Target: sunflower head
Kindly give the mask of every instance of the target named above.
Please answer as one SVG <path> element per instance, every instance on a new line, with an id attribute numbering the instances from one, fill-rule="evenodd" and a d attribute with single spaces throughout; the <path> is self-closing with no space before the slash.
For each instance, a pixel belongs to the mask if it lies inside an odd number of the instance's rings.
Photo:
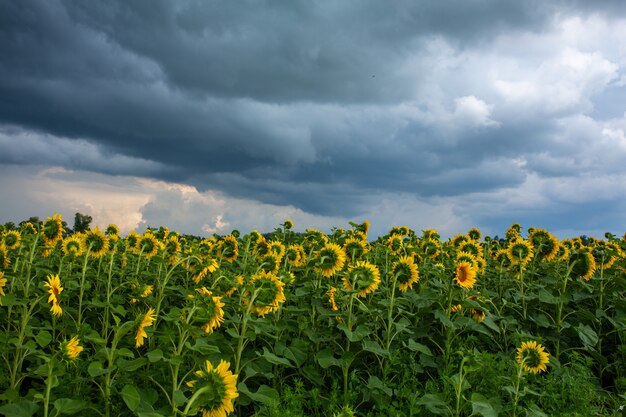
<path id="1" fill-rule="evenodd" d="M 0 243 L 0 269 L 7 269 L 9 266 L 10 262 L 7 251 L 6 247 L 4 243 Z"/>
<path id="2" fill-rule="evenodd" d="M 80 344 L 80 340 L 77 335 L 68 341 L 62 342 L 61 346 L 64 353 L 67 359 L 71 361 L 75 361 L 79 355 L 84 349 Z"/>
<path id="3" fill-rule="evenodd" d="M 137 246 L 141 255 L 147 258 L 151 258 L 156 255 L 159 249 L 159 243 L 156 237 L 152 232 L 147 231 L 139 237 L 138 241 Z"/>
<path id="4" fill-rule="evenodd" d="M 571 274 L 575 277 L 582 278 L 588 281 L 591 277 L 595 271 L 597 267 L 595 260 L 591 252 L 587 249 L 581 249 L 571 253 L 569 257 L 569 266 L 572 270 Z"/>
<path id="5" fill-rule="evenodd" d="M 4 296 L 6 295 L 4 291 L 4 289 L 7 283 L 7 279 L 4 276 L 4 274 L 1 270 L 0 273 L 0 296 Z M 0 304 L 1 306 L 1 302 L 0 300 Z"/>
<path id="6" fill-rule="evenodd" d="M 119 236 L 120 232 L 120 230 L 118 226 L 114 224 L 110 224 L 106 227 L 105 231 L 105 235 L 108 236 L 112 236 L 114 235 Z"/>
<path id="7" fill-rule="evenodd" d="M 83 235 L 84 241 L 89 253 L 89 256 L 96 258 L 99 258 L 103 256 L 108 252 L 109 248 L 109 239 L 100 231 L 98 227 L 96 227 L 92 230 L 89 230 Z"/>
<path id="8" fill-rule="evenodd" d="M 536 374 L 547 370 L 547 366 L 549 363 L 549 353 L 545 351 L 543 346 L 534 341 L 525 341 L 517 350 L 517 361 L 526 372 L 532 373 Z"/>
<path id="9" fill-rule="evenodd" d="M 223 323 L 224 319 L 224 312 L 223 308 L 225 305 L 222 301 L 222 297 L 213 295 L 214 294 L 205 287 L 195 289 L 199 296 L 195 297 L 196 303 L 201 309 L 199 315 L 205 322 L 201 329 L 207 334 L 211 333 Z"/>
<path id="10" fill-rule="evenodd" d="M 393 264 L 391 271 L 392 275 L 395 277 L 397 285 L 402 292 L 405 292 L 411 288 L 413 284 L 418 282 L 419 278 L 418 271 L 418 266 L 414 262 L 412 257 L 407 256 L 405 257 L 401 257 L 398 261 Z"/>
<path id="11" fill-rule="evenodd" d="M 467 241 L 462 243 L 457 246 L 457 250 L 463 252 L 471 253 L 472 255 L 476 257 L 483 256 L 483 249 L 481 244 L 476 242 L 477 241 L 470 240 L 472 241 Z"/>
<path id="12" fill-rule="evenodd" d="M 454 247 L 458 247 L 463 243 L 471 240 L 469 237 L 469 236 L 461 234 L 457 234 L 452 238 L 451 243 Z"/>
<path id="13" fill-rule="evenodd" d="M 22 234 L 27 235 L 34 235 L 38 233 L 38 227 L 36 227 L 33 223 L 29 222 L 26 222 L 21 225 Z"/>
<path id="14" fill-rule="evenodd" d="M 259 262 L 260 264 L 260 269 L 268 273 L 276 274 L 278 271 L 281 263 L 281 259 L 275 253 L 270 253 L 260 258 Z"/>
<path id="15" fill-rule="evenodd" d="M 473 228 L 469 230 L 467 234 L 473 241 L 478 242 L 480 239 L 482 235 L 482 232 L 477 228 Z"/>
<path id="16" fill-rule="evenodd" d="M 402 235 L 398 234 L 394 234 L 390 236 L 386 240 L 385 244 L 389 249 L 391 253 L 395 254 L 399 254 L 402 250 L 404 247 L 404 239 Z"/>
<path id="17" fill-rule="evenodd" d="M 509 259 L 512 265 L 519 265 L 524 266 L 532 259 L 534 255 L 534 251 L 532 245 L 528 241 L 518 237 L 509 244 L 508 251 Z"/>
<path id="18" fill-rule="evenodd" d="M 275 274 L 262 271 L 250 278 L 250 284 L 251 290 L 257 294 L 257 295 L 253 303 L 252 309 L 258 316 L 263 317 L 268 313 L 275 312 L 279 309 L 280 305 L 286 301 L 284 294 L 284 282 L 280 281 Z"/>
<path id="19" fill-rule="evenodd" d="M 42 233 L 46 246 L 54 246 L 62 237 L 64 230 L 62 218 L 61 214 L 54 213 L 53 216 L 46 219 L 42 226 Z"/>
<path id="20" fill-rule="evenodd" d="M 269 252 L 275 254 L 281 260 L 285 253 L 285 247 L 281 242 L 277 241 L 270 241 L 268 245 L 268 250 Z"/>
<path id="21" fill-rule="evenodd" d="M 346 261 L 347 257 L 342 247 L 333 243 L 328 243 L 319 251 L 318 260 L 318 267 L 321 271 L 324 277 L 330 277 L 342 269 Z"/>
<path id="22" fill-rule="evenodd" d="M 75 234 L 62 240 L 62 249 L 65 255 L 80 256 L 86 252 L 85 242 L 82 236 Z"/>
<path id="23" fill-rule="evenodd" d="M 536 256 L 541 260 L 551 261 L 556 257 L 559 247 L 559 242 L 552 234 L 541 228 L 532 229 L 528 239 L 534 248 Z"/>
<path id="24" fill-rule="evenodd" d="M 455 270 L 454 279 L 460 287 L 467 289 L 472 289 L 476 281 L 476 270 L 474 266 L 470 263 L 466 261 L 462 261 L 457 263 Z"/>
<path id="25" fill-rule="evenodd" d="M 440 234 L 434 229 L 427 229 L 422 232 L 423 239 L 428 239 L 437 240 L 437 242 L 440 238 Z"/>
<path id="26" fill-rule="evenodd" d="M 197 403 L 201 404 L 200 411 L 204 417 L 224 417 L 233 412 L 234 408 L 233 402 L 238 396 L 236 385 L 238 375 L 232 373 L 229 369 L 231 363 L 221 360 L 218 366 L 214 367 L 211 362 L 207 360 L 204 367 L 194 373 L 196 379 L 188 381 L 186 385 L 191 388 L 195 394 L 200 394 L 197 398 Z"/>
<path id="27" fill-rule="evenodd" d="M 380 273 L 378 269 L 375 265 L 365 261 L 358 261 L 355 265 L 351 265 L 348 271 L 343 278 L 343 285 L 345 289 L 356 292 L 357 297 L 365 298 L 370 293 L 374 292 L 378 287 L 380 283 Z"/>
<path id="28" fill-rule="evenodd" d="M 283 224 L 283 228 L 284 226 L 285 230 L 289 230 L 293 228 L 294 226 L 294 224 L 292 220 L 291 219 L 287 219 Z"/>
<path id="29" fill-rule="evenodd" d="M 441 248 L 441 243 L 437 240 L 428 238 L 422 240 L 420 244 L 421 252 L 423 255 L 428 257 L 432 259 L 436 258 L 440 254 Z"/>
<path id="30" fill-rule="evenodd" d="M 21 235 L 19 231 L 15 230 L 10 230 L 3 233 L 2 238 L 2 242 L 8 250 L 12 250 L 17 249 L 20 245 L 21 239 Z"/>
<path id="31" fill-rule="evenodd" d="M 238 242 L 236 237 L 232 235 L 228 235 L 223 238 L 219 243 L 219 253 L 222 258 L 227 262 L 231 263 L 235 261 L 239 254 L 239 249 Z"/>
<path id="32" fill-rule="evenodd" d="M 367 242 L 362 239 L 354 237 L 352 237 L 345 240 L 343 248 L 345 253 L 350 262 L 355 262 L 361 258 L 368 250 L 367 246 Z"/>

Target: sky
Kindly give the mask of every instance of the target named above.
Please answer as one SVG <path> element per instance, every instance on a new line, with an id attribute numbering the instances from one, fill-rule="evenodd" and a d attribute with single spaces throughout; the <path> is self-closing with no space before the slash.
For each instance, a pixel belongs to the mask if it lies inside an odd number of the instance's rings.
<path id="1" fill-rule="evenodd" d="M 161 226 L 195 235 L 272 230 L 289 217 L 299 232 L 312 227 L 325 231 L 370 219 L 370 238 L 386 233 L 392 226 L 407 225 L 417 232 L 434 227 L 446 238 L 478 226 L 486 234 L 502 236 L 511 223 L 544 228 L 561 238 L 588 235 L 602 237 L 607 231 L 621 236 L 626 230 L 626 25 L 626 8 L 621 0 L 449 0 L 325 0 L 226 0 L 108 0 L 104 2 L 73 0 L 0 0 L 0 223 L 61 213 L 71 227 L 75 212 L 92 215 L 94 225 L 118 224 L 123 232 Z"/>

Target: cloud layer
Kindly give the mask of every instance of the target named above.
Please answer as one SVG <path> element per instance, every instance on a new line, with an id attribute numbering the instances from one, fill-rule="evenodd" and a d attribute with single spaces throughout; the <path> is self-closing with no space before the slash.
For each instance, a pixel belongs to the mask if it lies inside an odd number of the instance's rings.
<path id="1" fill-rule="evenodd" d="M 348 1 L 339 3 L 250 1 L 224 4 L 191 1 L 117 2 L 96 3 L 66 0 L 29 0 L 19 3 L 0 1 L 0 103 L 0 164 L 14 174 L 30 164 L 34 173 L 49 167 L 64 167 L 66 174 L 91 172 L 95 190 L 115 182 L 119 195 L 141 194 L 147 197 L 133 201 L 133 219 L 170 222 L 177 217 L 189 218 L 188 225 L 209 232 L 254 226 L 246 218 L 271 229 L 289 214 L 325 226 L 355 218 L 376 218 L 381 231 L 401 222 L 417 228 L 438 227 L 455 234 L 475 225 L 500 234 L 513 221 L 576 233 L 620 232 L 624 227 L 622 182 L 626 160 L 626 48 L 621 46 L 626 35 L 626 17 L 619 1 L 577 2 L 505 2 L 492 0 L 461 2 L 395 2 L 393 6 L 373 1 Z M 165 201 L 181 201 L 180 213 Z M 28 201 L 27 188 L 14 199 Z M 117 181 L 122 176 L 144 180 Z M 160 198 L 169 186 L 173 194 Z M 208 208 L 209 218 L 198 215 Z M 16 216 L 7 209 L 3 216 Z"/>

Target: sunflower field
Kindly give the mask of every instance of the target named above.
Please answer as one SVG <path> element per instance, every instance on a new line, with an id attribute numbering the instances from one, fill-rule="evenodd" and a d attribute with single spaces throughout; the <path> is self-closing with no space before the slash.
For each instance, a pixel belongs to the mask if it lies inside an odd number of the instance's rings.
<path id="1" fill-rule="evenodd" d="M 325 233 L 312 229 L 297 234 L 290 219 L 270 233 L 232 234 L 207 238 L 183 236 L 164 227 L 121 236 L 116 225 L 74 234 L 64 228 L 61 215 L 55 214 L 39 224 L 24 222 L 17 228 L 0 227 L 0 415 L 12 417 L 82 415 L 155 417 L 164 416 L 231 416 L 626 416 L 626 239 L 607 234 L 604 239 L 582 238 L 559 240 L 548 231 L 513 224 L 501 239 L 484 236 L 475 228 L 444 241 L 434 229 L 416 232 L 405 226 L 393 228 L 384 236 L 368 240 L 368 222 Z"/>

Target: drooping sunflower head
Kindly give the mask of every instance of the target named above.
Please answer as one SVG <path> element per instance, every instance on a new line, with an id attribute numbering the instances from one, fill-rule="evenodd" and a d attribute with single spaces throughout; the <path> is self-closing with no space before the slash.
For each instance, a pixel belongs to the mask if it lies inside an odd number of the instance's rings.
<path id="1" fill-rule="evenodd" d="M 546 230 L 540 228 L 536 228 L 530 233 L 528 238 L 534 249 L 535 253 L 539 260 L 551 261 L 555 258 L 559 248 L 559 240 Z"/>
<path id="2" fill-rule="evenodd" d="M 484 310 L 478 306 L 474 307 L 473 305 L 470 310 L 472 317 L 472 319 L 478 323 L 482 322 L 485 318 L 486 314 Z M 475 295 L 471 295 L 473 296 L 468 296 L 467 299 L 469 300 L 473 303 L 479 303 L 483 300 L 481 298 Z"/>
<path id="3" fill-rule="evenodd" d="M 166 240 L 165 247 L 165 251 L 170 255 L 175 255 L 181 252 L 181 245 L 178 236 L 174 235 L 170 235 Z"/>
<path id="4" fill-rule="evenodd" d="M 511 242 L 510 243 L 508 249 L 508 255 L 512 265 L 520 265 L 524 266 L 532 259 L 534 255 L 534 251 L 532 245 L 526 240 L 519 237 Z"/>
<path id="5" fill-rule="evenodd" d="M 345 240 L 343 248 L 350 262 L 355 262 L 361 258 L 368 250 L 368 243 L 362 239 L 354 237 L 352 237 Z"/>
<path id="6" fill-rule="evenodd" d="M 150 307 L 146 313 L 142 318 L 135 336 L 136 347 L 140 347 L 143 346 L 145 340 L 148 336 L 145 330 L 145 328 L 153 325 L 156 319 L 155 312 L 154 308 Z"/>
<path id="7" fill-rule="evenodd" d="M 356 291 L 356 297 L 365 298 L 370 293 L 374 292 L 378 287 L 380 283 L 380 273 L 378 269 L 374 264 L 364 261 L 357 261 L 357 263 L 350 266 L 343 279 L 343 284 L 344 288 L 350 291 Z"/>
<path id="8" fill-rule="evenodd" d="M 312 250 L 317 250 L 321 248 L 328 243 L 328 237 L 322 232 L 316 229 L 310 228 L 305 231 L 304 236 L 304 240 L 303 245 L 306 251 L 308 252 Z"/>
<path id="9" fill-rule="evenodd" d="M 569 261 L 569 266 L 572 270 L 571 272 L 574 277 L 585 279 L 585 281 L 589 281 L 595 271 L 597 267 L 595 260 L 592 254 L 587 248 L 574 251 L 570 254 Z"/>
<path id="10" fill-rule="evenodd" d="M 197 284 L 206 277 L 210 274 L 214 272 L 219 268 L 219 264 L 216 259 L 211 258 L 207 256 L 203 260 L 201 264 L 199 264 L 201 268 L 199 272 L 194 276 L 193 280 Z M 198 266 L 196 265 L 194 269 Z"/>
<path id="11" fill-rule="evenodd" d="M 339 309 L 336 302 L 335 298 L 335 294 L 337 290 L 337 288 L 336 287 L 332 287 L 326 292 L 326 296 L 327 294 L 329 298 L 329 302 L 331 309 L 331 310 L 336 311 L 340 310 Z"/>
<path id="12" fill-rule="evenodd" d="M 48 288 L 49 297 L 47 302 L 51 303 L 51 311 L 52 315 L 57 317 L 62 315 L 62 309 L 60 306 L 60 294 L 64 289 L 61 285 L 61 283 L 59 275 L 48 275 L 47 280 L 43 285 Z"/>
<path id="13" fill-rule="evenodd" d="M 19 231 L 15 230 L 10 230 L 3 233 L 2 238 L 2 242 L 8 250 L 12 250 L 17 249 L 20 245 L 21 239 L 21 235 Z"/>
<path id="14" fill-rule="evenodd" d="M 389 249 L 391 253 L 395 254 L 399 254 L 402 250 L 404 247 L 404 240 L 403 236 L 398 234 L 394 234 L 394 235 L 389 236 L 386 241 L 385 244 Z"/>
<path id="15" fill-rule="evenodd" d="M 3 272 L 1 270 L 0 273 L 0 296 L 4 296 L 6 295 L 4 291 L 4 289 L 7 283 L 7 279 L 5 277 Z M 1 302 L 0 300 L 0 304 L 1 306 Z"/>
<path id="16" fill-rule="evenodd" d="M 482 232 L 477 228 L 473 228 L 469 230 L 467 234 L 473 241 L 478 242 L 480 239 L 482 235 Z"/>
<path id="17" fill-rule="evenodd" d="M 269 252 L 273 253 L 274 254 L 281 260 L 285 253 L 285 247 L 281 242 L 277 241 L 271 241 L 268 246 Z"/>
<path id="18" fill-rule="evenodd" d="M 127 250 L 133 253 L 138 253 L 138 249 L 139 235 L 133 230 L 131 230 L 125 238 L 125 242 Z"/>
<path id="19" fill-rule="evenodd" d="M 295 267 L 303 267 L 306 263 L 306 255 L 303 246 L 299 244 L 291 244 L 286 248 L 285 257 L 288 263 Z"/>
<path id="20" fill-rule="evenodd" d="M 568 261 L 569 259 L 570 254 L 570 250 L 567 245 L 560 241 L 555 258 L 556 259 L 562 261 Z"/>
<path id="21" fill-rule="evenodd" d="M 391 274 L 395 277 L 397 285 L 402 292 L 405 292 L 411 288 L 413 284 L 419 281 L 418 266 L 414 262 L 412 257 L 407 256 L 405 257 L 401 257 L 398 261 L 394 263 L 391 270 Z"/>
<path id="22" fill-rule="evenodd" d="M 334 243 L 328 243 L 319 251 L 318 260 L 318 267 L 321 271 L 324 277 L 330 277 L 343 268 L 347 257 L 343 249 L 338 245 Z"/>
<path id="23" fill-rule="evenodd" d="M 467 262 L 471 264 L 477 271 L 478 267 L 478 264 L 477 257 L 471 253 L 467 252 L 460 251 L 456 253 L 456 261 L 457 263 L 462 262 Z"/>
<path id="24" fill-rule="evenodd" d="M 65 238 L 62 242 L 62 249 L 65 255 L 79 256 L 83 255 L 86 251 L 85 241 L 82 235 L 76 234 Z"/>
<path id="25" fill-rule="evenodd" d="M 501 267 L 499 268 L 507 268 L 509 267 L 511 262 L 510 261 L 508 253 L 508 249 L 504 248 L 498 250 L 497 251 L 493 257 L 494 261 Z"/>
<path id="26" fill-rule="evenodd" d="M 276 254 L 272 253 L 268 253 L 267 255 L 263 256 L 259 259 L 260 269 L 265 272 L 274 274 L 278 272 L 281 263 L 281 259 Z"/>
<path id="27" fill-rule="evenodd" d="M 90 257 L 98 258 L 101 257 L 107 253 L 109 249 L 109 239 L 100 231 L 98 227 L 95 228 L 86 232 L 83 236 L 85 244 L 87 248 Z"/>
<path id="28" fill-rule="evenodd" d="M 294 226 L 294 224 L 292 220 L 291 219 L 287 219 L 283 224 L 283 226 L 285 229 L 286 230 L 291 230 Z"/>
<path id="29" fill-rule="evenodd" d="M 434 229 L 427 229 L 422 232 L 422 235 L 423 239 L 439 240 L 440 238 L 440 234 Z"/>
<path id="30" fill-rule="evenodd" d="M 521 231 L 521 225 L 517 223 L 513 223 L 507 230 L 505 233 L 505 238 L 510 241 L 516 239 L 521 236 L 520 235 Z"/>
<path id="31" fill-rule="evenodd" d="M 471 253 L 474 257 L 479 257 L 483 256 L 483 249 L 481 244 L 474 241 L 467 241 L 462 243 L 457 246 L 457 250 L 463 252 Z"/>
<path id="32" fill-rule="evenodd" d="M 115 224 L 109 224 L 106 228 L 104 234 L 109 237 L 112 236 L 119 236 L 120 232 L 120 231 L 119 227 Z"/>
<path id="33" fill-rule="evenodd" d="M 54 246 L 62 237 L 64 231 L 62 217 L 60 214 L 54 213 L 53 216 L 46 219 L 42 226 L 42 235 L 44 239 L 46 246 Z"/>
<path id="34" fill-rule="evenodd" d="M 26 222 L 21 225 L 21 230 L 24 235 L 34 235 L 38 233 L 38 227 L 36 227 L 33 223 L 29 222 Z"/>
<path id="35" fill-rule="evenodd" d="M 206 238 L 199 242 L 196 248 L 197 252 L 200 257 L 205 257 L 210 256 L 216 243 L 215 239 L 211 237 L 212 238 Z"/>
<path id="36" fill-rule="evenodd" d="M 262 257 L 270 253 L 270 249 L 269 244 L 266 240 L 265 238 L 261 237 L 261 239 L 257 240 L 256 244 L 255 244 L 253 252 L 259 257 Z"/>
<path id="37" fill-rule="evenodd" d="M 211 362 L 207 360 L 204 367 L 194 373 L 196 379 L 187 382 L 186 385 L 191 388 L 195 394 L 200 393 L 196 400 L 201 406 L 199 410 L 203 417 L 225 417 L 234 411 L 234 400 L 238 397 L 237 386 L 237 374 L 233 374 L 229 369 L 231 363 L 221 360 L 218 366 L 214 367 Z"/>
<path id="38" fill-rule="evenodd" d="M 252 306 L 252 310 L 259 316 L 262 317 L 269 313 L 278 311 L 280 305 L 286 301 L 284 294 L 284 282 L 281 282 L 275 274 L 264 272 L 266 271 L 261 271 L 250 278 L 251 291 L 257 294 Z"/>
<path id="39" fill-rule="evenodd" d="M 462 243 L 467 242 L 471 240 L 469 237 L 469 236 L 461 234 L 457 234 L 452 238 L 451 242 L 452 246 L 456 247 L 458 248 Z"/>
<path id="40" fill-rule="evenodd" d="M 151 232 L 146 231 L 144 234 L 139 237 L 138 243 L 139 253 L 146 258 L 151 258 L 157 254 L 160 247 L 159 243 L 155 235 Z"/>
<path id="41" fill-rule="evenodd" d="M 476 279 L 476 270 L 474 266 L 470 263 L 466 261 L 457 262 L 455 271 L 454 279 L 460 287 L 467 289 L 471 289 L 475 285 Z"/>
<path id="42" fill-rule="evenodd" d="M 441 252 L 441 244 L 439 240 L 427 238 L 428 239 L 422 239 L 420 246 L 421 252 L 423 255 L 432 259 L 436 258 Z"/>
<path id="43" fill-rule="evenodd" d="M 227 262 L 231 263 L 235 261 L 238 257 L 239 253 L 239 247 L 237 239 L 232 235 L 228 235 L 223 238 L 219 243 L 219 253 L 222 258 Z"/>
<path id="44" fill-rule="evenodd" d="M 221 301 L 222 297 L 214 295 L 205 287 L 195 289 L 198 295 L 195 299 L 196 305 L 200 307 L 200 311 L 197 316 L 206 322 L 201 328 L 206 334 L 210 334 L 222 324 L 224 320 L 224 312 L 223 308 L 225 304 Z"/>
<path id="45" fill-rule="evenodd" d="M 545 351 L 543 346 L 534 341 L 525 341 L 517 350 L 517 361 L 526 372 L 536 374 L 547 370 L 547 366 L 549 363 L 549 353 Z"/>

